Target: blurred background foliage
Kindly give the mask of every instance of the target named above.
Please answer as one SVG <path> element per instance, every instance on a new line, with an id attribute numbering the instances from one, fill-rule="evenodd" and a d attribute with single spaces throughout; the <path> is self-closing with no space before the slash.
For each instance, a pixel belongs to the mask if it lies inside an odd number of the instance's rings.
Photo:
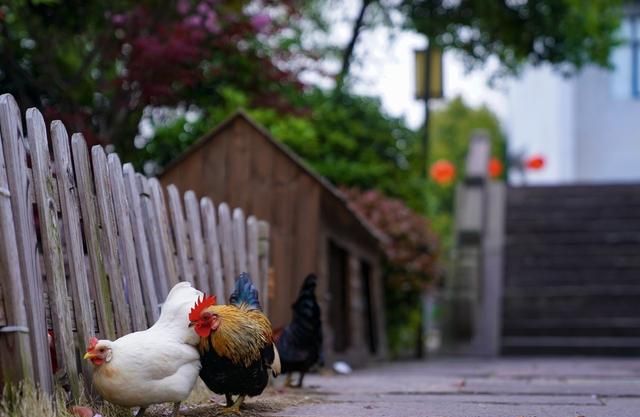
<path id="1" fill-rule="evenodd" d="M 437 279 L 447 273 L 447 254 L 452 244 L 452 214 L 455 183 L 432 182 L 423 171 L 424 161 L 420 160 L 423 131 L 410 129 L 403 119 L 388 115 L 376 98 L 353 94 L 351 65 L 358 65 L 357 42 L 362 33 L 382 25 L 399 30 L 408 27 L 428 36 L 432 43 L 460 51 L 471 67 L 481 65 L 492 55 L 502 63 L 497 75 L 518 72 L 525 63 L 549 63 L 568 73 L 591 63 L 606 66 L 610 48 L 615 45 L 620 0 L 515 0 L 493 1 L 467 0 L 364 0 L 359 3 L 346 46 L 334 44 L 329 13 L 341 5 L 339 0 L 120 0 L 108 1 L 64 0 L 7 0 L 0 5 L 0 92 L 13 94 L 21 105 L 43 109 L 47 120 L 62 119 L 70 130 L 83 132 L 90 144 L 103 144 L 152 175 L 240 107 L 333 183 L 350 189 L 347 193 L 367 218 L 409 255 L 403 259 L 387 248 L 387 302 L 391 341 L 399 353 L 420 328 L 420 292 L 435 285 Z M 493 155 L 505 164 L 505 138 L 497 119 L 487 108 L 471 108 L 458 98 L 433 108 L 430 130 L 430 164 L 444 159 L 454 166 L 457 179 L 464 175 L 464 157 L 472 131 L 481 127 L 490 133 Z M 325 89 L 304 81 L 311 79 L 330 80 Z"/>

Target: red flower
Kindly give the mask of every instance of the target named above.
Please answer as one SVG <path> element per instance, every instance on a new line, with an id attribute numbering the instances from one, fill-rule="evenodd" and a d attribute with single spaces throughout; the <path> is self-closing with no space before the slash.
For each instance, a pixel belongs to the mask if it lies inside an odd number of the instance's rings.
<path id="1" fill-rule="evenodd" d="M 496 157 L 492 157 L 489 162 L 488 167 L 488 172 L 491 178 L 497 178 L 501 176 L 503 172 L 504 169 L 502 161 L 500 160 Z"/>
<path id="2" fill-rule="evenodd" d="M 450 161 L 441 159 L 432 164 L 430 171 L 430 175 L 433 180 L 437 183 L 441 185 L 448 185 L 454 181 L 456 172 L 455 167 Z"/>
<path id="3" fill-rule="evenodd" d="M 528 158 L 525 162 L 526 169 L 527 168 L 533 170 L 538 170 L 543 168 L 545 164 L 545 160 L 543 156 L 539 155 L 535 155 L 533 156 Z"/>

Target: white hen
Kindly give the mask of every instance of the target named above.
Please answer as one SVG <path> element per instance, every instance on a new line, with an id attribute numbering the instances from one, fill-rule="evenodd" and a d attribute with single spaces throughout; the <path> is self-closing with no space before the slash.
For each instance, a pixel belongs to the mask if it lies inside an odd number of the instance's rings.
<path id="1" fill-rule="evenodd" d="M 136 417 L 142 417 L 147 406 L 159 403 L 174 402 L 173 417 L 178 415 L 180 402 L 187 398 L 195 383 L 200 369 L 199 354 L 195 346 L 198 342 L 198 337 L 189 327 L 188 315 L 191 308 L 202 294 L 187 282 L 180 282 L 172 288 L 163 305 L 159 319 L 149 329 L 129 334 L 112 341 L 92 338 L 84 358 L 89 360 L 94 364 L 93 384 L 100 395 L 109 402 L 126 407 L 141 407 Z"/>

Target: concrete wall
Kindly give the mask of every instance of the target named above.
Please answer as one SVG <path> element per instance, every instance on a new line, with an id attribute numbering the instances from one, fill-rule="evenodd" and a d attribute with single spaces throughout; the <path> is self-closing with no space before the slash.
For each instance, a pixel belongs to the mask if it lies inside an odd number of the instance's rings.
<path id="1" fill-rule="evenodd" d="M 575 100 L 576 130 L 575 179 L 579 181 L 600 182 L 625 181 L 636 181 L 640 179 L 640 100 L 628 97 L 617 97 L 612 88 L 612 74 L 608 71 L 596 68 L 587 68 L 575 79 Z"/>
<path id="2" fill-rule="evenodd" d="M 546 164 L 544 169 L 527 175 L 528 182 L 537 183 L 594 182 L 623 182 L 640 180 L 640 99 L 631 96 L 631 53 L 628 45 L 622 45 L 612 53 L 611 59 L 614 66 L 619 65 L 613 71 L 595 67 L 587 67 L 571 79 L 564 78 L 548 66 L 526 69 L 520 78 L 509 83 L 508 101 L 510 109 L 507 123 L 510 151 L 515 153 L 525 151 L 527 155 L 538 153 L 545 156 Z M 625 13 L 629 15 L 640 12 L 640 1 L 627 4 Z M 627 21 L 621 28 L 622 36 L 629 33 Z"/>
<path id="3" fill-rule="evenodd" d="M 572 82 L 555 74 L 550 67 L 545 66 L 538 68 L 527 68 L 518 80 L 510 82 L 508 97 L 509 109 L 507 128 L 510 152 L 517 153 L 522 152 L 526 155 L 540 154 L 544 156 L 546 164 L 543 170 L 527 173 L 527 181 L 538 183 L 570 182 L 575 179 L 575 136 L 573 105 L 574 98 Z M 518 182 L 521 178 L 513 178 Z"/>

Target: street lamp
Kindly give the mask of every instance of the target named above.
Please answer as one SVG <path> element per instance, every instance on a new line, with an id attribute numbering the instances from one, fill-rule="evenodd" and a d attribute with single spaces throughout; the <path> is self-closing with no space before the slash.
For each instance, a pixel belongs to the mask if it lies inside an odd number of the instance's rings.
<path id="1" fill-rule="evenodd" d="M 425 110 L 424 133 L 422 147 L 423 173 L 426 183 L 429 173 L 429 100 L 433 98 L 443 98 L 443 74 L 442 49 L 435 46 L 430 43 L 426 49 L 414 51 L 415 69 L 415 97 L 419 100 L 424 100 L 425 106 Z M 421 299 L 421 310 L 420 323 L 417 341 L 417 357 L 424 357 L 424 334 L 432 325 L 432 321 L 428 314 L 433 310 L 433 296 L 423 291 Z M 428 210 L 428 204 L 425 200 L 425 209 Z M 428 199 L 426 192 L 425 199 Z"/>
<path id="2" fill-rule="evenodd" d="M 425 49 L 414 51 L 415 69 L 415 99 L 425 101 L 425 116 L 424 127 L 425 131 L 423 139 L 422 149 L 423 155 L 423 172 L 426 178 L 428 174 L 429 138 L 429 100 L 435 98 L 443 98 L 443 67 L 442 48 L 430 45 Z"/>

